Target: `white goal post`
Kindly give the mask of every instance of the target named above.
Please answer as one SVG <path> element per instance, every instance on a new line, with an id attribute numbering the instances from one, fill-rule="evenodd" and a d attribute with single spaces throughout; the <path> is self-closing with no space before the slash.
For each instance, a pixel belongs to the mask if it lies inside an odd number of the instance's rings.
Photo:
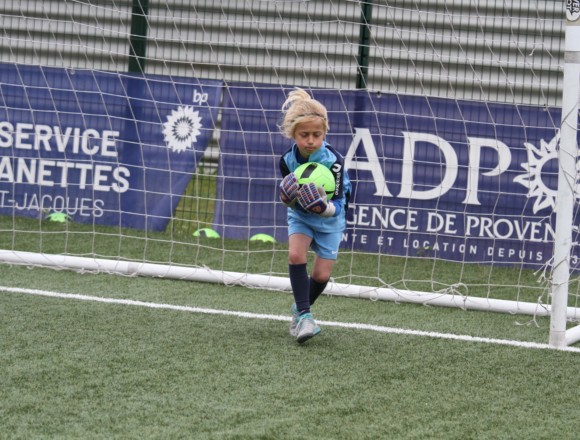
<path id="1" fill-rule="evenodd" d="M 568 305 L 569 285 L 571 270 L 570 260 L 573 243 L 572 233 L 575 222 L 574 213 L 577 202 L 578 168 L 578 116 L 580 96 L 580 1 L 567 1 L 567 7 L 564 68 L 564 89 L 562 105 L 562 121 L 560 135 L 558 195 L 556 207 L 557 215 L 552 282 L 552 310 L 549 341 L 551 345 L 559 347 L 573 344 L 580 341 L 580 328 L 579 324 L 567 330 L 567 318 L 566 309 Z"/>
<path id="2" fill-rule="evenodd" d="M 44 267 L 56 269 L 64 268 L 86 273 L 103 273 L 126 276 L 160 277 L 168 279 L 216 283 L 228 285 L 279 291 L 292 291 L 288 277 L 215 270 L 203 266 L 197 268 L 159 264 L 81 257 L 0 250 L 0 261 L 11 264 Z M 361 299 L 400 302 L 461 309 L 502 313 L 530 315 L 539 317 L 550 316 L 552 308 L 548 305 L 487 298 L 481 298 L 438 292 L 425 292 L 382 287 L 373 287 L 332 282 L 327 287 L 326 294 L 337 296 Z M 580 308 L 568 307 L 564 311 L 564 319 L 572 319 L 578 316 Z"/>

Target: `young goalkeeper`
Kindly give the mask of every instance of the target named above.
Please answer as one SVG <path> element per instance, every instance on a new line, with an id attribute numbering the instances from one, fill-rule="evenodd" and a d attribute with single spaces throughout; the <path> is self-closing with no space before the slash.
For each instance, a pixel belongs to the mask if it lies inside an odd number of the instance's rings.
<path id="1" fill-rule="evenodd" d="M 314 99 L 304 90 L 297 88 L 291 92 L 282 107 L 283 117 L 280 130 L 284 136 L 294 141 L 292 147 L 282 155 L 279 166 L 283 179 L 279 187 L 281 202 L 288 207 L 288 216 L 289 252 L 288 257 L 289 275 L 295 302 L 291 305 L 292 319 L 289 332 L 300 344 L 318 334 L 321 330 L 312 317 L 311 306 L 325 289 L 336 261 L 343 232 L 346 226 L 346 212 L 351 190 L 351 184 L 344 166 L 344 158 L 328 144 L 325 139 L 329 128 L 327 110 L 324 105 Z M 329 201 L 324 190 L 312 183 L 299 186 L 293 171 L 305 162 L 317 162 L 329 168 L 335 177 L 336 186 L 335 191 Z M 310 277 L 307 270 L 307 254 L 310 247 L 316 253 Z"/>

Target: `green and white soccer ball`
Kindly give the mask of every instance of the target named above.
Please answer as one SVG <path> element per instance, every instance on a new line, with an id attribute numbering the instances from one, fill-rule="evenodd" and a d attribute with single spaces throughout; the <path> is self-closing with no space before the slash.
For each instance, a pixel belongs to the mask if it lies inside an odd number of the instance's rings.
<path id="1" fill-rule="evenodd" d="M 335 190 L 336 186 L 334 175 L 332 173 L 327 167 L 321 164 L 313 162 L 308 162 L 298 167 L 294 172 L 300 186 L 306 184 L 313 182 L 315 183 L 317 187 L 323 187 L 328 196 L 331 197 Z"/>

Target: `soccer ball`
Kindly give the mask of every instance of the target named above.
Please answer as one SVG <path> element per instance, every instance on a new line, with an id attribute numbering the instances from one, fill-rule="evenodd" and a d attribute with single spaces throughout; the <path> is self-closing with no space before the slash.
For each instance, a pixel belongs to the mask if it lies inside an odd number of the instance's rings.
<path id="1" fill-rule="evenodd" d="M 329 168 L 321 164 L 314 162 L 308 162 L 298 167 L 294 172 L 300 186 L 309 183 L 314 182 L 317 187 L 323 187 L 329 198 L 334 192 L 336 187 L 334 175 L 332 173 Z"/>

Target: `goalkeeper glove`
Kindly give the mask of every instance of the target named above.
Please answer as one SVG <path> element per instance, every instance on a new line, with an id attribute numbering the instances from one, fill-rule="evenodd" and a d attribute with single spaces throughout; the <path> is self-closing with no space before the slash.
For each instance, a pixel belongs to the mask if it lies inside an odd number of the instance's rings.
<path id="1" fill-rule="evenodd" d="M 317 187 L 315 183 L 311 182 L 303 185 L 298 192 L 298 196 L 297 196 L 300 206 L 309 212 L 320 215 L 324 217 L 330 217 L 334 215 L 336 208 L 332 202 L 327 200 L 327 196 L 326 193 L 322 187 Z"/>
<path id="2" fill-rule="evenodd" d="M 290 173 L 283 179 L 279 187 L 280 191 L 280 198 L 283 203 L 288 206 L 293 205 L 297 196 L 298 191 L 299 187 L 296 177 L 294 173 Z"/>

